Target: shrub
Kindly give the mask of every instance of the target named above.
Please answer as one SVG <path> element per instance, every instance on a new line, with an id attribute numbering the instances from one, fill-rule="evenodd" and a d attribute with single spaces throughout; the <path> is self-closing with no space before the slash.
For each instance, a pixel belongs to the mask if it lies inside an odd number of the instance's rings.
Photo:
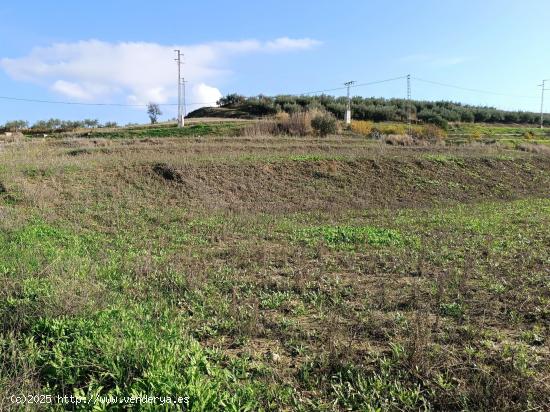
<path id="1" fill-rule="evenodd" d="M 305 136 L 311 134 L 313 130 L 311 126 L 311 120 L 312 116 L 310 112 L 304 111 L 300 111 L 290 115 L 287 113 L 281 112 L 276 115 L 275 118 L 258 121 L 246 126 L 241 132 L 246 136 L 284 135 L 290 135 Z"/>
<path id="2" fill-rule="evenodd" d="M 246 136 L 277 135 L 305 136 L 310 135 L 314 132 L 319 135 L 324 136 L 331 133 L 336 133 L 338 130 L 338 123 L 335 117 L 330 113 L 314 110 L 310 111 L 301 111 L 290 114 L 283 112 L 279 112 L 275 117 L 255 122 L 243 128 L 242 133 Z"/>
<path id="3" fill-rule="evenodd" d="M 311 125 L 317 134 L 321 136 L 326 136 L 329 134 L 333 134 L 337 132 L 338 128 L 338 123 L 336 119 L 332 114 L 326 112 L 324 113 L 319 113 L 314 116 L 311 121 Z"/>
<path id="4" fill-rule="evenodd" d="M 370 121 L 363 121 L 359 120 L 361 121 L 353 121 L 351 125 L 351 129 L 356 133 L 366 136 L 370 136 L 374 128 L 374 123 Z"/>
<path id="5" fill-rule="evenodd" d="M 478 140 L 481 139 L 482 135 L 482 132 L 480 130 L 476 129 L 472 131 L 470 135 L 470 138 L 474 140 Z"/>
<path id="6" fill-rule="evenodd" d="M 280 124 L 281 128 L 285 134 L 293 135 L 304 136 L 311 134 L 313 130 L 312 127 L 312 112 L 306 111 L 300 111 L 302 112 L 297 112 L 290 115 L 287 121 Z"/>
<path id="7" fill-rule="evenodd" d="M 529 140 L 534 139 L 535 135 L 534 131 L 528 130 L 524 132 L 523 131 L 522 137 L 527 140 Z"/>
<path id="8" fill-rule="evenodd" d="M 411 132 L 412 137 L 417 140 L 438 141 L 445 139 L 447 135 L 446 131 L 433 124 L 425 124 L 427 125 L 418 126 L 414 127 Z"/>

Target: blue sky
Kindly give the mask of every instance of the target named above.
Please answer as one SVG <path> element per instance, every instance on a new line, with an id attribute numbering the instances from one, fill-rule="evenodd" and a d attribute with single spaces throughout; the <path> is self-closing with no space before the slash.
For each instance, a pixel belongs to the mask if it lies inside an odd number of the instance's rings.
<path id="1" fill-rule="evenodd" d="M 295 93 L 334 88 L 349 80 L 368 82 L 409 74 L 414 77 L 502 94 L 477 93 L 416 81 L 412 83 L 413 99 L 443 99 L 510 109 L 539 111 L 541 79 L 550 78 L 550 5 L 544 0 L 511 1 L 507 0 L 387 1 L 225 1 L 211 0 L 207 2 L 167 1 L 146 2 L 121 0 L 83 2 L 69 1 L 23 1 L 1 3 L 0 14 L 0 95 L 33 99 L 96 103 L 142 104 L 151 100 L 161 103 L 176 102 L 174 46 L 185 51 L 184 75 L 188 81 L 188 103 L 210 101 L 222 94 L 237 92 L 245 95 Z M 0 123 L 14 119 L 34 120 L 55 117 L 66 119 L 97 118 L 103 121 L 143 122 L 147 120 L 144 110 L 132 107 L 71 106 L 0 100 Z M 406 97 L 406 83 L 401 80 L 352 90 L 355 95 L 394 97 Z M 175 116 L 174 107 L 165 106 L 165 118 Z"/>

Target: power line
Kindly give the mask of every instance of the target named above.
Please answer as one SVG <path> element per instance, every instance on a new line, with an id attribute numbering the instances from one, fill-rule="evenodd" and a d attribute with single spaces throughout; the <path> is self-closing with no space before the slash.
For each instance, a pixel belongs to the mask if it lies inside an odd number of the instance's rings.
<path id="1" fill-rule="evenodd" d="M 8 96 L 0 96 L 0 99 L 4 100 L 28 102 L 34 103 L 55 104 L 64 105 L 87 106 L 137 107 L 146 107 L 146 104 L 134 104 L 112 103 L 102 103 L 80 102 L 63 101 L 23 98 Z M 405 76 L 398 77 L 363 83 L 356 84 L 349 86 L 354 88 L 383 83 L 405 78 Z M 340 90 L 346 90 L 348 86 L 334 88 L 314 91 L 291 94 L 288 96 L 296 96 L 323 93 Z M 187 106 L 205 104 L 212 104 L 217 102 L 212 101 L 210 102 L 186 102 L 185 105 Z M 178 106 L 178 103 L 162 103 L 158 106 Z M 186 83 L 192 83 L 191 81 L 185 80 Z"/>
<path id="2" fill-rule="evenodd" d="M 103 106 L 126 107 L 146 107 L 148 104 L 132 104 L 110 103 L 95 103 L 81 102 L 59 101 L 45 100 L 24 98 L 20 98 L 8 96 L 0 96 L 0 99 L 4 100 L 17 101 L 36 103 L 67 105 L 90 106 Z M 212 101 L 213 102 L 190 102 L 186 105 L 193 105 L 208 104 L 217 103 Z M 177 106 L 179 103 L 162 103 L 158 106 Z"/>
<path id="3" fill-rule="evenodd" d="M 349 86 L 353 88 L 362 87 L 389 82 L 406 78 L 406 75 L 397 77 L 380 80 L 368 82 L 354 84 Z M 313 91 L 304 92 L 300 93 L 290 94 L 287 96 L 299 96 L 313 94 L 324 93 L 334 91 L 343 90 L 347 90 L 348 86 L 343 86 L 345 87 L 340 87 L 328 89 Z"/>
<path id="4" fill-rule="evenodd" d="M 378 84 L 394 81 L 404 79 L 408 77 L 405 75 L 403 76 L 401 76 L 387 79 L 369 82 L 365 83 L 361 83 L 353 85 L 352 87 L 360 87 Z"/>
<path id="5" fill-rule="evenodd" d="M 496 92 L 484 90 L 453 85 L 451 84 L 438 82 L 436 81 L 428 80 L 415 77 L 412 77 L 412 79 L 422 82 L 451 88 L 478 93 L 495 95 L 511 97 L 522 98 L 538 98 L 538 96 L 534 96 L 518 95 Z"/>
<path id="6" fill-rule="evenodd" d="M 98 103 L 76 102 L 63 101 L 41 100 L 37 99 L 21 98 L 6 96 L 0 96 L 0 99 L 6 100 L 39 103 L 53 104 L 68 105 L 93 106 L 109 106 L 132 107 L 142 107 L 147 106 L 140 104 L 130 104 L 108 103 Z"/>

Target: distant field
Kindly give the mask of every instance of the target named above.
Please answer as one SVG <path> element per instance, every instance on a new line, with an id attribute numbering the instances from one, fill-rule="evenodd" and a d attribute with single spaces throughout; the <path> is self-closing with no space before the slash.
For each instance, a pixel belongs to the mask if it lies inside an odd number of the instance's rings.
<path id="1" fill-rule="evenodd" d="M 416 411 L 421 410 L 549 410 L 550 398 L 550 156 L 497 145 L 394 147 L 348 133 L 325 138 L 241 137 L 234 133 L 242 123 L 228 121 L 196 124 L 184 129 L 167 126 L 93 131 L 84 138 L 30 139 L 0 148 L 0 410 L 17 410 L 6 395 L 32 393 L 80 396 L 82 411 L 103 405 L 97 396 L 152 395 L 189 397 L 188 410 Z M 493 134 L 524 129 L 482 126 Z M 470 132 L 462 125 L 449 133 Z M 42 409 L 65 410 L 65 405 Z M 138 410 L 160 410 L 149 405 Z"/>

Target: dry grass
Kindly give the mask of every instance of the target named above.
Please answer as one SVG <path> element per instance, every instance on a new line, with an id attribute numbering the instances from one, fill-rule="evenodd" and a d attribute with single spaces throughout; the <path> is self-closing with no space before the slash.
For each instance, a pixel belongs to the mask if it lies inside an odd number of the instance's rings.
<path id="1" fill-rule="evenodd" d="M 517 146 L 517 149 L 521 151 L 533 153 L 538 153 L 543 154 L 550 155 L 550 146 L 539 144 L 522 143 Z"/>
<path id="2" fill-rule="evenodd" d="M 411 146 L 415 144 L 415 140 L 410 136 L 406 135 L 386 135 L 388 136 L 384 136 L 383 141 L 387 144 L 398 146 Z"/>
<path id="3" fill-rule="evenodd" d="M 312 120 L 321 116 L 329 116 L 327 113 L 319 110 L 313 109 L 314 110 L 301 111 L 290 114 L 283 112 L 278 114 L 273 118 L 265 119 L 249 124 L 242 129 L 242 135 L 247 137 L 274 136 L 310 136 L 314 134 L 314 129 L 312 126 Z"/>

